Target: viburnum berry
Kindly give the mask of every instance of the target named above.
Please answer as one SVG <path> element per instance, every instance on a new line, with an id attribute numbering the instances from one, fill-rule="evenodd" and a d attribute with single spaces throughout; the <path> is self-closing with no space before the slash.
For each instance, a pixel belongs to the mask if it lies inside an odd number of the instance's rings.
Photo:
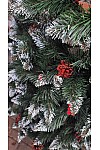
<path id="1" fill-rule="evenodd" d="M 81 0 L 75 0 L 75 3 L 77 3 Z"/>
<path id="2" fill-rule="evenodd" d="M 21 114 L 18 114 L 15 120 L 15 122 L 18 126 L 18 123 L 21 119 Z"/>
<path id="3" fill-rule="evenodd" d="M 71 115 L 71 116 L 75 116 L 75 115 L 72 111 L 72 109 L 71 111 L 72 105 L 70 104 L 68 104 L 67 112 L 66 112 L 68 116 Z"/>
<path id="4" fill-rule="evenodd" d="M 65 60 L 61 60 L 61 65 L 60 63 L 57 67 L 58 72 L 57 76 L 64 77 L 62 78 L 67 78 L 71 77 L 73 72 L 73 68 L 72 68 L 71 64 L 65 62 Z"/>
<path id="5" fill-rule="evenodd" d="M 75 134 L 75 138 L 76 138 L 79 143 L 82 139 L 81 135 L 77 132 Z"/>

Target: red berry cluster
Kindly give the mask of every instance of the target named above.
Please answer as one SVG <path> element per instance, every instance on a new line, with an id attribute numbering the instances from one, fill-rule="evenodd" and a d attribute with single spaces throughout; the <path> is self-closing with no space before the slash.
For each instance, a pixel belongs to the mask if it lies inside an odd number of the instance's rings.
<path id="1" fill-rule="evenodd" d="M 72 107 L 71 104 L 68 104 L 67 115 L 70 116 L 68 115 L 74 116 L 76 114 L 72 113 L 71 108 Z"/>
<path id="2" fill-rule="evenodd" d="M 15 120 L 16 125 L 18 125 L 18 123 L 21 119 L 21 114 L 18 114 Z"/>
<path id="3" fill-rule="evenodd" d="M 42 144 L 40 145 L 34 145 L 33 143 L 32 148 L 34 150 L 43 150 L 44 146 Z"/>
<path id="4" fill-rule="evenodd" d="M 75 134 L 75 138 L 76 138 L 79 143 L 82 139 L 81 135 L 77 132 Z"/>
<path id="5" fill-rule="evenodd" d="M 59 64 L 57 68 L 58 72 L 58 74 L 56 75 L 66 78 L 72 77 L 71 76 L 73 72 L 73 69 L 70 64 L 65 62 L 65 60 L 61 60 L 61 64 Z"/>
<path id="6" fill-rule="evenodd" d="M 43 74 L 39 74 L 38 79 L 39 80 L 41 81 L 43 78 Z"/>
<path id="7" fill-rule="evenodd" d="M 79 5 L 87 12 L 90 12 L 88 11 L 91 7 L 91 4 L 85 1 L 79 0 L 75 0 L 74 2 Z"/>
<path id="8" fill-rule="evenodd" d="M 75 3 L 79 4 L 77 3 L 81 0 L 75 0 Z"/>

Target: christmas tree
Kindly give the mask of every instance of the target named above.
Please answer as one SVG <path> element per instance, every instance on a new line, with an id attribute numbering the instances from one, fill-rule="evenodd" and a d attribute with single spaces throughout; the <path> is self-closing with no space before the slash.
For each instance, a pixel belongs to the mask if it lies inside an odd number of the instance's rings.
<path id="1" fill-rule="evenodd" d="M 16 120 L 14 126 L 20 127 L 20 134 L 18 138 L 19 142 L 21 138 L 27 135 L 33 140 L 33 149 L 44 150 L 90 150 L 91 144 L 91 133 L 90 135 L 91 127 L 91 98 L 90 100 L 91 93 L 90 88 L 91 90 L 91 46 L 90 48 L 91 42 L 91 6 L 89 0 L 84 1 L 74 0 L 22 0 L 17 1 L 9 1 L 9 46 L 8 44 L 9 52 L 9 115 L 15 114 L 17 115 Z"/>

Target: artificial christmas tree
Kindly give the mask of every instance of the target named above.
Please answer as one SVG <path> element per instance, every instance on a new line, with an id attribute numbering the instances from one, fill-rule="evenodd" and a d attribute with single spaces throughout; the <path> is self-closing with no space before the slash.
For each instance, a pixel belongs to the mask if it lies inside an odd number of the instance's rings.
<path id="1" fill-rule="evenodd" d="M 13 53 L 11 53 L 11 57 L 16 57 L 9 65 L 9 94 L 10 99 L 9 103 L 9 116 L 13 110 L 14 114 L 19 114 L 16 120 L 17 125 L 20 129 L 20 136 L 30 136 L 33 141 L 33 149 L 54 150 L 71 150 L 75 149 L 78 150 L 83 149 L 90 150 L 91 143 L 90 128 L 91 123 L 90 120 L 91 113 L 90 86 L 91 64 L 90 60 L 91 52 L 90 46 L 91 42 L 91 27 L 91 17 L 90 4 L 87 0 L 88 8 L 81 7 L 80 3 L 73 0 L 42 0 L 44 1 L 36 0 L 25 0 L 15 1 L 11 3 L 11 7 L 9 9 L 9 13 L 15 18 L 17 28 L 15 34 L 10 33 L 9 37 L 13 42 Z M 14 74 L 10 75 L 12 71 Z M 16 103 L 16 106 L 13 104 Z"/>

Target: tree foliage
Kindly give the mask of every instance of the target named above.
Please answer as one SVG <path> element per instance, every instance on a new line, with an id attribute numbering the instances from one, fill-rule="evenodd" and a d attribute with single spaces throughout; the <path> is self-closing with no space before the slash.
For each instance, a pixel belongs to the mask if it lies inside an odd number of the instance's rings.
<path id="1" fill-rule="evenodd" d="M 56 146 L 60 146 L 60 149 L 76 149 L 73 145 L 73 142 L 77 146 L 77 150 L 81 148 L 83 143 L 85 143 L 85 135 L 79 142 L 75 136 L 75 132 L 81 134 L 84 126 L 88 129 L 90 129 L 90 123 L 87 123 L 90 118 L 91 111 L 90 104 L 90 86 L 91 62 L 90 53 L 91 51 L 90 46 L 91 26 L 90 11 L 86 12 L 72 0 L 23 0 L 23 4 L 25 8 L 30 14 L 27 20 L 24 15 L 21 19 L 21 14 L 15 16 L 18 26 L 16 38 L 17 38 L 13 54 L 15 58 L 12 63 L 9 64 L 9 70 L 15 69 L 18 79 L 18 85 L 26 85 L 26 89 L 24 94 L 20 93 L 17 99 L 20 103 L 18 106 L 17 112 L 21 113 L 22 117 L 25 117 L 30 120 L 30 124 L 24 127 L 28 135 L 34 140 L 37 138 L 44 144 L 44 149 L 48 149 L 55 139 L 57 140 L 55 144 Z M 58 75 L 57 66 L 60 64 L 61 60 L 65 60 L 67 62 L 72 65 L 73 70 L 73 74 L 70 78 L 66 78 L 62 77 L 62 82 L 60 85 L 58 80 L 57 83 L 59 88 L 55 86 L 54 81 L 54 77 Z M 78 111 L 73 115 L 68 115 L 67 111 L 69 107 L 67 102 L 73 103 L 74 101 L 76 105 L 78 105 Z M 45 131 L 40 130 L 40 127 L 37 131 L 33 128 L 41 126 L 41 121 L 45 127 Z M 42 74 L 42 78 L 43 84 L 36 86 L 38 81 L 40 83 L 39 75 Z M 31 26 L 33 35 L 28 32 Z M 31 112 L 29 114 L 29 108 L 33 107 Z M 8 85 L 13 87 L 12 82 Z M 81 103 L 81 105 L 77 104 L 77 101 Z M 10 97 L 11 101 L 14 97 Z M 16 88 L 16 84 L 14 84 L 15 89 Z M 48 123 L 46 119 L 49 119 Z M 90 138 L 88 143 L 89 145 Z"/>

